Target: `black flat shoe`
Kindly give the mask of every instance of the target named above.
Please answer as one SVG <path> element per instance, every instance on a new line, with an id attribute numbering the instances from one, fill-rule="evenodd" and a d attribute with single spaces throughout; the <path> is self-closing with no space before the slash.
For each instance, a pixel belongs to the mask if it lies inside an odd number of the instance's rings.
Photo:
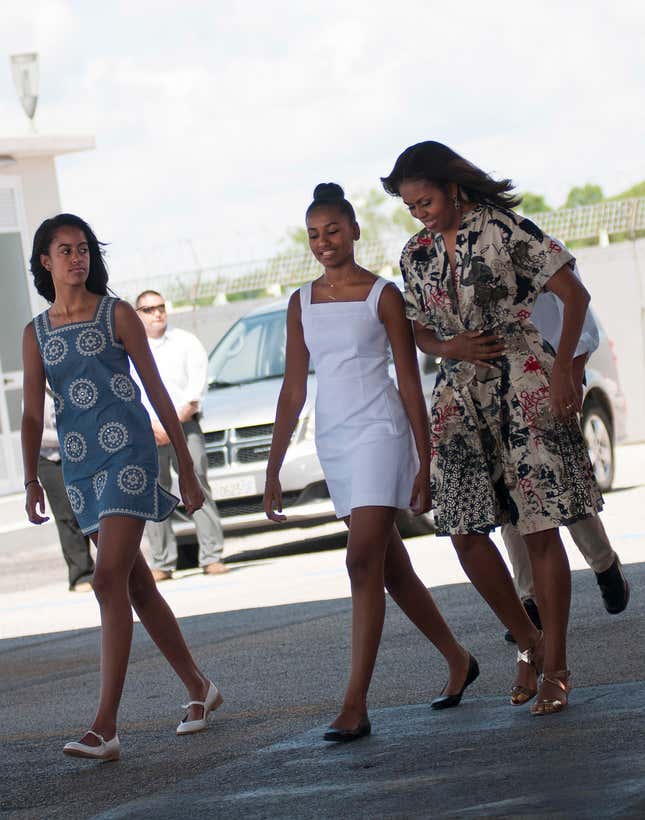
<path id="1" fill-rule="evenodd" d="M 331 742 L 350 742 L 361 738 L 371 734 L 371 724 L 368 718 L 365 721 L 360 723 L 356 729 L 341 729 L 329 727 L 323 736 L 323 740 Z"/>
<path id="2" fill-rule="evenodd" d="M 473 656 L 469 654 L 469 663 L 468 672 L 463 687 L 457 694 L 447 695 L 441 695 L 433 700 L 430 705 L 432 709 L 445 709 L 454 707 L 459 705 L 465 690 L 470 684 L 474 682 L 479 675 L 479 668 L 477 660 Z"/>
<path id="3" fill-rule="evenodd" d="M 623 573 L 622 566 L 617 555 L 615 560 L 607 570 L 601 573 L 595 573 L 598 585 L 600 589 L 604 605 L 608 613 L 613 614 L 617 614 L 623 611 L 627 607 L 630 596 L 630 590 L 629 585 Z"/>

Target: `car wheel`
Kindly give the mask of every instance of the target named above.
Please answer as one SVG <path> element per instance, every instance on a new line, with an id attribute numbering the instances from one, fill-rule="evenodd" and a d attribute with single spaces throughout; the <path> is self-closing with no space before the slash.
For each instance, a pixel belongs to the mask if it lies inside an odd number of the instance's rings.
<path id="1" fill-rule="evenodd" d="M 589 456 L 597 482 L 601 491 L 605 492 L 611 489 L 614 477 L 614 451 L 611 421 L 607 412 L 600 404 L 591 400 L 583 409 L 582 418 L 582 430 L 587 445 Z"/>
<path id="2" fill-rule="evenodd" d="M 400 510 L 396 518 L 396 523 L 400 533 L 403 538 L 407 538 L 430 534 L 436 532 L 436 527 L 432 512 L 425 513 L 417 517 L 413 516 L 411 512 L 407 510 Z"/>

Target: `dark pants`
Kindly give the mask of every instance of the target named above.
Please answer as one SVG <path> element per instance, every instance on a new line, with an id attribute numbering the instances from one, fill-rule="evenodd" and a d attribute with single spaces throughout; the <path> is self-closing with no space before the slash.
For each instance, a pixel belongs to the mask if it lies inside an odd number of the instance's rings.
<path id="1" fill-rule="evenodd" d="M 89 546 L 89 538 L 83 535 L 80 529 L 70 505 L 63 479 L 61 463 L 51 461 L 41 456 L 38 465 L 38 475 L 46 494 L 50 512 L 54 518 L 57 528 L 64 558 L 67 564 L 70 590 L 79 582 L 91 582 L 94 570 L 94 562 L 91 556 Z"/>

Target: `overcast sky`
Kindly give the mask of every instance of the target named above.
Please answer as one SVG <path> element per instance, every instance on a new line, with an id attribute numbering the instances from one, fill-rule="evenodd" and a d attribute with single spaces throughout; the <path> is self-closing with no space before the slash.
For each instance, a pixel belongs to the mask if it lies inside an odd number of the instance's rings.
<path id="1" fill-rule="evenodd" d="M 220 0 L 169 2 L 162 0 L 0 0 L 0 132 L 5 137 L 25 131 L 24 118 L 13 88 L 8 58 L 11 53 L 34 50 L 40 53 L 41 75 L 38 131 L 95 133 L 98 150 L 58 160 L 63 209 L 81 214 L 118 253 L 172 243 L 183 237 L 209 238 L 222 261 L 268 256 L 288 226 L 299 225 L 317 181 L 336 180 L 354 195 L 376 186 L 405 146 L 423 139 L 442 140 L 493 174 L 512 177 L 519 189 L 543 193 L 552 205 L 561 205 L 572 185 L 595 182 L 611 195 L 645 178 L 645 118 L 643 114 L 645 5 L 641 0 L 589 0 L 583 3 L 474 2 L 315 0 L 288 3 L 280 0 Z"/>

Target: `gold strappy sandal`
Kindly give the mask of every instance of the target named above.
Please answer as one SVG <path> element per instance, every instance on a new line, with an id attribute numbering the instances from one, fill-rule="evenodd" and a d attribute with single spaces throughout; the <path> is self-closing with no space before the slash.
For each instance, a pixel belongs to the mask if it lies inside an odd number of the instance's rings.
<path id="1" fill-rule="evenodd" d="M 532 699 L 537 693 L 537 681 L 542 671 L 544 651 L 543 644 L 543 634 L 541 631 L 538 640 L 534 646 L 521 651 L 518 648 L 516 663 L 524 663 L 534 668 L 536 675 L 536 689 L 530 689 L 521 684 L 515 684 L 511 691 L 511 705 L 523 705 Z"/>
<path id="2" fill-rule="evenodd" d="M 571 685 L 570 680 L 571 674 L 569 670 L 559 670 L 550 675 L 542 674 L 541 684 L 548 683 L 562 691 L 563 696 L 549 699 L 545 698 L 539 698 L 530 710 L 532 715 L 537 716 L 552 714 L 562 711 L 568 705 L 568 695 L 571 690 Z"/>

